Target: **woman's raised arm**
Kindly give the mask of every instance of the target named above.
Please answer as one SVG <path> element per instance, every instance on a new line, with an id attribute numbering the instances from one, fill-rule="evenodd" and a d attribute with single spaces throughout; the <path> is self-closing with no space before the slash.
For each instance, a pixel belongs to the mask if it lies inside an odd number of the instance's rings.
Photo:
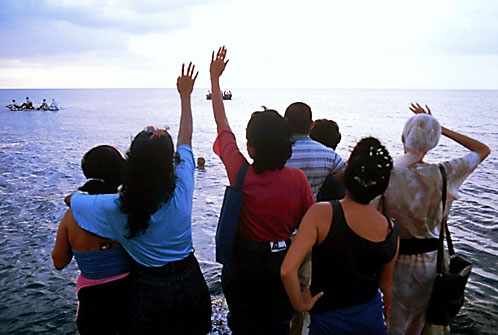
<path id="1" fill-rule="evenodd" d="M 191 95 L 196 79 L 198 75 L 198 71 L 194 76 L 195 65 L 194 66 L 191 61 L 185 74 L 185 64 L 182 64 L 182 68 L 181 75 L 177 79 L 177 88 L 180 95 L 181 101 L 181 111 L 180 124 L 178 134 L 177 147 L 183 144 L 191 145 L 192 134 L 193 130 L 193 126 L 191 106 Z"/>
<path id="2" fill-rule="evenodd" d="M 214 50 L 212 56 L 210 67 L 211 88 L 212 96 L 212 103 L 215 121 L 217 126 L 218 131 L 223 128 L 229 127 L 228 119 L 227 119 L 224 107 L 219 80 L 219 79 L 225 68 L 229 60 L 225 60 L 227 50 L 224 46 L 219 48 L 215 58 Z"/>

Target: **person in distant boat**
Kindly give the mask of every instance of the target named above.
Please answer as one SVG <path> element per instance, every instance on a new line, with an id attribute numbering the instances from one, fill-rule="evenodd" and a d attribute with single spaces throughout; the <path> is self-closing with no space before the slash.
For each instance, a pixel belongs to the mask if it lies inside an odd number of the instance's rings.
<path id="1" fill-rule="evenodd" d="M 54 267 L 58 270 L 65 268 L 74 256 L 81 272 L 77 280 L 76 288 L 79 304 L 76 321 L 79 334 L 124 334 L 129 332 L 128 315 L 130 311 L 130 297 L 128 293 L 131 288 L 131 279 L 130 272 L 132 261 L 128 254 L 117 242 L 97 236 L 80 228 L 73 218 L 72 209 L 68 209 L 59 226 L 55 244 L 52 254 Z M 119 150 L 109 145 L 100 145 L 89 150 L 83 157 L 81 165 L 84 174 L 89 180 L 79 190 L 91 194 L 116 194 L 121 183 L 121 172 L 125 159 Z"/>
<path id="2" fill-rule="evenodd" d="M 53 97 L 52 100 L 52 101 L 49 107 L 49 109 L 53 110 L 57 110 L 59 108 L 57 103 Z"/>
<path id="3" fill-rule="evenodd" d="M 20 107 L 21 106 L 17 105 L 15 99 L 13 99 L 11 104 L 6 105 L 6 107 L 12 110 L 19 109 Z"/>
<path id="4" fill-rule="evenodd" d="M 48 110 L 49 108 L 49 106 L 47 102 L 46 103 L 46 99 L 43 99 L 42 104 L 36 109 L 40 110 L 40 109 L 44 110 Z"/>
<path id="5" fill-rule="evenodd" d="M 33 109 L 33 105 L 32 101 L 28 98 L 30 97 L 26 97 L 26 102 L 25 102 L 22 104 L 21 104 L 20 108 L 31 109 Z"/>

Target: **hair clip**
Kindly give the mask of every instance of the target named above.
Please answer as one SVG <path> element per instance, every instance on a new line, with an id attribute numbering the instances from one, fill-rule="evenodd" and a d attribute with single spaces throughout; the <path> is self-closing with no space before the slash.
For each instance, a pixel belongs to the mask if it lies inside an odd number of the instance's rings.
<path id="1" fill-rule="evenodd" d="M 158 129 L 152 126 L 148 126 L 144 128 L 144 132 L 145 131 L 151 134 L 149 138 L 149 140 L 150 140 L 157 136 L 158 137 L 164 136 L 166 135 L 166 131 L 162 129 Z"/>
<path id="2" fill-rule="evenodd" d="M 377 184 L 377 182 L 372 180 L 366 181 L 357 176 L 354 176 L 353 179 L 366 188 Z"/>

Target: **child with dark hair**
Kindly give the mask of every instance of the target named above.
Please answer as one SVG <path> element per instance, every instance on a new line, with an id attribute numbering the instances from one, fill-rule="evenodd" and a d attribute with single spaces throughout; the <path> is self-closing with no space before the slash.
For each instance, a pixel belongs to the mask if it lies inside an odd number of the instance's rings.
<path id="1" fill-rule="evenodd" d="M 282 265 L 281 276 L 292 304 L 297 311 L 310 311 L 311 321 L 309 328 L 309 335 L 324 334 L 386 334 L 386 325 L 389 321 L 389 315 L 392 290 L 392 277 L 398 246 L 399 227 L 396 222 L 382 215 L 369 201 L 384 192 L 387 187 L 392 167 L 392 160 L 387 150 L 377 139 L 371 137 L 362 139 L 353 150 L 346 165 L 345 172 L 346 196 L 343 200 L 317 203 L 310 207 L 301 223 L 297 234 Z M 312 273 L 311 286 L 301 292 L 298 274 L 299 267 L 310 250 L 312 251 Z"/>
<path id="2" fill-rule="evenodd" d="M 119 241 L 136 263 L 132 272 L 131 302 L 131 332 L 135 334 L 208 334 L 211 329 L 211 302 L 208 288 L 194 253 L 191 229 L 191 216 L 193 196 L 195 164 L 191 146 L 193 124 L 190 99 L 196 78 L 195 69 L 191 62 L 186 71 L 184 65 L 177 81 L 177 87 L 181 100 L 181 112 L 176 154 L 170 134 L 166 130 L 147 127 L 135 136 L 128 152 L 124 168 L 123 184 L 119 195 L 100 196 L 74 195 L 71 199 L 71 205 L 76 222 L 83 228 L 96 234 Z"/>
<path id="3" fill-rule="evenodd" d="M 341 139 L 341 135 L 338 124 L 334 120 L 321 119 L 316 120 L 314 125 L 310 132 L 310 137 L 314 140 L 322 144 L 335 150 Z"/>
<path id="4" fill-rule="evenodd" d="M 61 270 L 67 266 L 74 255 L 76 261 L 81 272 L 76 285 L 79 304 L 77 315 L 77 326 L 80 334 L 127 334 L 129 330 L 128 316 L 130 305 L 129 297 L 125 292 L 129 291 L 131 284 L 129 273 L 131 269 L 132 261 L 120 244 L 112 240 L 104 238 L 86 231 L 79 227 L 73 218 L 71 209 L 68 209 L 58 228 L 56 241 L 52 255 L 54 265 L 56 269 Z M 79 190 L 92 194 L 116 194 L 121 181 L 120 176 L 124 159 L 120 151 L 112 146 L 101 145 L 91 149 L 84 155 L 81 165 L 85 176 L 89 179 Z"/>
<path id="5" fill-rule="evenodd" d="M 338 124 L 334 121 L 325 119 L 320 119 L 315 121 L 314 125 L 310 132 L 310 138 L 322 144 L 335 150 L 341 139 L 341 135 Z M 326 201 L 342 199 L 345 194 L 345 187 L 343 181 L 338 178 L 334 175 L 328 175 L 322 185 L 317 195 L 317 201 Z"/>
<path id="6" fill-rule="evenodd" d="M 292 151 L 292 142 L 290 129 L 285 119 L 273 109 L 253 113 L 246 128 L 247 150 L 254 163 L 249 166 L 242 189 L 243 196 L 238 225 L 238 230 L 230 263 L 224 265 L 222 271 L 222 286 L 229 310 L 228 325 L 234 334 L 288 334 L 290 321 L 294 312 L 281 281 L 279 274 L 280 266 L 290 243 L 289 239 L 305 212 L 314 201 L 310 186 L 302 170 L 286 168 L 285 164 Z M 227 64 L 225 47 L 221 47 L 215 56 L 213 51 L 210 69 L 213 110 L 218 133 L 214 146 L 215 153 L 220 156 L 227 171 L 230 184 L 234 185 L 238 171 L 247 161 L 237 146 L 236 138 L 230 128 L 226 115 L 221 94 L 219 79 Z"/>

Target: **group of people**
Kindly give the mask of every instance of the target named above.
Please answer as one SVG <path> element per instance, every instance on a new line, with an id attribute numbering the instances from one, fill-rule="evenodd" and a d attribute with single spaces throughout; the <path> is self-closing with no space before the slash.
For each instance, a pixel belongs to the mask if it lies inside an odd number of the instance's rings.
<path id="1" fill-rule="evenodd" d="M 37 107 L 35 107 L 29 97 L 26 97 L 26 100 L 20 105 L 17 104 L 15 99 L 12 100 L 11 104 L 6 105 L 6 107 L 12 110 L 58 110 L 58 104 L 53 97 L 50 106 L 45 99 L 43 99 L 41 104 Z"/>
<path id="2" fill-rule="evenodd" d="M 230 90 L 226 90 L 222 92 L 221 92 L 223 101 L 224 100 L 231 100 L 232 98 L 232 92 Z M 212 99 L 212 94 L 210 90 L 209 89 L 207 95 L 206 93 L 206 97 L 208 100 Z"/>
<path id="3" fill-rule="evenodd" d="M 225 166 L 230 184 L 234 185 L 240 168 L 250 164 L 242 187 L 243 195 L 236 238 L 230 262 L 222 266 L 221 285 L 229 309 L 228 325 L 233 334 L 300 334 L 309 330 L 310 334 L 443 334 L 444 328 L 428 324 L 425 315 L 435 274 L 436 251 L 431 242 L 439 233 L 440 222 L 457 195 L 458 188 L 490 151 L 485 144 L 441 126 L 428 109 L 416 104 L 409 107 L 415 114 L 407 122 L 403 130 L 404 155 L 393 160 L 385 146 L 376 138 L 366 136 L 357 143 L 346 162 L 334 151 L 341 138 L 337 124 L 329 120 L 313 120 L 311 108 L 303 102 L 291 103 L 282 117 L 276 110 L 267 109 L 252 113 L 246 129 L 247 150 L 252 164 L 240 151 L 226 115 L 219 80 L 227 65 L 226 48 L 221 47 L 211 56 L 210 72 L 213 113 L 217 128 L 214 150 Z M 208 334 L 211 330 L 211 303 L 209 291 L 192 247 L 191 218 L 195 166 L 191 144 L 193 128 L 190 97 L 198 74 L 191 62 L 186 70 L 184 65 L 176 83 L 182 104 L 176 150 L 168 131 L 148 126 L 135 136 L 125 157 L 113 146 L 100 146 L 92 149 L 83 156 L 82 169 L 89 181 L 75 194 L 66 198 L 69 208 L 60 223 L 52 256 L 56 269 L 62 269 L 75 257 L 81 272 L 77 282 L 79 306 L 76 325 L 81 334 Z M 424 155 L 437 145 L 441 133 L 470 150 L 466 156 L 442 163 L 448 174 L 448 196 L 445 213 L 441 212 L 441 179 L 437 165 L 423 162 Z"/>

